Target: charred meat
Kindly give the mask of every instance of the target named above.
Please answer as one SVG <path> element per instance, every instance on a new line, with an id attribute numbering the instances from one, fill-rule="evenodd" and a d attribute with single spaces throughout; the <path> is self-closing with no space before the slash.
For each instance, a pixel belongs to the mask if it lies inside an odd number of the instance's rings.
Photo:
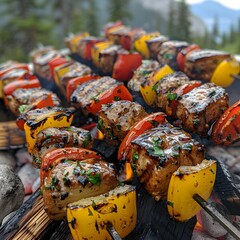
<path id="1" fill-rule="evenodd" d="M 113 140 L 113 139 L 117 140 L 122 141 L 132 126 L 141 119 L 147 115 L 147 114 L 144 109 L 140 104 L 134 102 L 122 100 L 121 101 L 117 101 L 109 104 L 103 105 L 103 106 L 98 115 L 98 128 L 102 131 L 105 136 L 106 140 Z"/>
<path id="2" fill-rule="evenodd" d="M 201 144 L 191 138 L 191 135 L 180 129 L 167 123 L 165 124 L 161 124 L 157 127 L 149 130 L 140 135 L 132 142 L 131 151 L 131 161 L 132 167 L 146 189 L 156 200 L 165 199 L 167 195 L 168 187 L 171 176 L 178 168 L 180 166 L 193 166 L 201 163 L 204 158 L 204 150 Z"/>
<path id="3" fill-rule="evenodd" d="M 221 116 L 228 107 L 228 96 L 225 89 L 212 83 L 206 83 L 199 87 L 195 88 L 187 94 L 183 95 L 179 101 L 178 106 L 176 113 L 177 117 L 181 120 L 182 124 L 187 131 L 194 132 L 202 136 L 206 136 L 209 129 L 212 123 Z"/>

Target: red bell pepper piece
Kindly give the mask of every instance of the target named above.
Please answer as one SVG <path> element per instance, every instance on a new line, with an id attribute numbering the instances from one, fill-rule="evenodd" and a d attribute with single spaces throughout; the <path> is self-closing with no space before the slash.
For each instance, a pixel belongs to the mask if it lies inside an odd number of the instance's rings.
<path id="1" fill-rule="evenodd" d="M 183 49 L 178 53 L 177 58 L 177 63 L 180 71 L 184 71 L 186 60 L 186 58 L 189 53 L 199 49 L 201 48 L 197 45 L 195 44 L 193 44 Z"/>
<path id="2" fill-rule="evenodd" d="M 91 104 L 87 106 L 87 110 L 91 113 L 95 115 L 96 115 L 101 108 L 103 104 L 111 103 L 113 101 L 123 100 L 127 100 L 131 101 L 133 100 L 132 96 L 126 87 L 122 84 L 121 85 L 115 86 L 110 89 L 106 92 L 101 95 L 99 95 L 97 101 L 95 100 L 93 100 Z"/>
<path id="3" fill-rule="evenodd" d="M 70 100 L 70 98 L 73 92 L 74 92 L 78 85 L 79 85 L 85 82 L 96 79 L 100 78 L 99 76 L 95 75 L 86 75 L 88 76 L 83 76 L 72 79 L 68 81 L 66 89 L 66 97 L 69 102 Z"/>
<path id="4" fill-rule="evenodd" d="M 134 71 L 142 64 L 142 57 L 139 53 L 135 52 L 136 53 L 125 53 L 119 54 L 117 60 L 114 65 L 112 77 L 120 81 L 126 81 L 130 80 L 133 75 Z"/>
<path id="5" fill-rule="evenodd" d="M 32 106 L 27 107 L 27 110 L 20 115 L 16 120 L 16 123 L 19 129 L 24 130 L 24 125 L 26 121 L 25 115 L 28 110 L 29 111 L 35 109 L 37 109 L 51 106 L 52 108 L 54 105 L 54 103 L 52 99 L 52 95 L 51 94 L 47 94 L 49 95 L 43 97 L 39 99 L 37 99 L 37 101 L 32 104 Z"/>
<path id="6" fill-rule="evenodd" d="M 212 135 L 212 139 L 216 144 L 229 145 L 239 140 L 240 138 L 239 131 L 240 133 L 240 100 L 239 100 L 225 111 L 224 113 L 218 120 L 215 124 L 213 128 Z"/>
<path id="7" fill-rule="evenodd" d="M 54 70 L 56 67 L 66 63 L 69 62 L 66 58 L 61 57 L 57 57 L 48 62 L 48 64 L 50 71 L 50 79 L 54 81 Z"/>
<path id="8" fill-rule="evenodd" d="M 87 159 L 93 158 L 94 159 L 101 159 L 101 155 L 98 153 L 87 149 L 81 148 L 69 147 L 65 147 L 67 148 L 62 148 L 53 150 L 45 154 L 42 160 L 40 171 L 41 170 L 40 174 L 41 182 L 42 184 L 49 171 L 53 165 L 65 160 L 77 161 L 81 161 Z"/>
<path id="9" fill-rule="evenodd" d="M 176 118 L 176 113 L 178 105 L 178 101 L 179 97 L 189 92 L 195 88 L 200 86 L 202 83 L 199 81 L 190 81 L 192 82 L 183 85 L 179 87 L 174 91 L 168 94 L 171 96 L 173 96 L 173 98 L 172 100 L 170 96 L 168 99 L 168 103 L 166 107 L 166 114 L 171 117 Z"/>
<path id="10" fill-rule="evenodd" d="M 29 71 L 29 68 L 27 64 L 16 63 L 0 71 L 0 78 L 8 72 L 14 69 L 24 69 L 28 71 Z"/>
<path id="11" fill-rule="evenodd" d="M 103 31 L 104 29 L 104 34 L 107 38 L 108 34 L 108 31 L 113 28 L 116 27 L 123 25 L 122 21 L 117 21 L 115 22 L 111 22 L 105 25 Z"/>
<path id="12" fill-rule="evenodd" d="M 129 156 L 128 156 L 131 143 L 135 138 L 143 133 L 147 130 L 152 128 L 159 124 L 166 122 L 166 118 L 165 120 L 166 115 L 162 112 L 156 112 L 158 113 L 154 113 L 147 116 L 138 122 L 133 126 L 125 137 L 120 145 L 118 152 L 118 160 L 128 160 L 129 158 Z"/>
<path id="13" fill-rule="evenodd" d="M 38 79 L 33 79 L 35 80 L 20 80 L 12 82 L 4 86 L 3 91 L 5 96 L 11 95 L 14 91 L 20 88 L 32 88 L 41 87 L 41 85 Z"/>

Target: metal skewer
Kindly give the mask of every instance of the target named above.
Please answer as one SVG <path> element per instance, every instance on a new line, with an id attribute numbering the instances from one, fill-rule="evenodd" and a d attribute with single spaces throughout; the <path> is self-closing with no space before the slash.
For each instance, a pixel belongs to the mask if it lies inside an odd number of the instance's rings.
<path id="1" fill-rule="evenodd" d="M 240 240 L 240 230 L 237 228 L 229 221 L 218 211 L 211 205 L 203 199 L 200 195 L 196 194 L 194 194 L 193 198 L 208 214 L 212 217 L 224 228 L 233 236 L 238 240 Z"/>
<path id="2" fill-rule="evenodd" d="M 107 228 L 107 230 L 111 236 L 113 240 L 122 240 L 122 239 L 116 230 L 112 225 L 108 225 Z"/>

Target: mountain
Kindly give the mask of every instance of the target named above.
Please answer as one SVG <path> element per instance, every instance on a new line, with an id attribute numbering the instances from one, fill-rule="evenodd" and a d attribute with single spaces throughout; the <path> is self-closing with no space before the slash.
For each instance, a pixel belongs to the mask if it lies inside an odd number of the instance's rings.
<path id="1" fill-rule="evenodd" d="M 165 22 L 167 22 L 169 17 L 169 6 L 171 1 L 167 0 L 136 0 L 146 9 L 148 9 L 155 12 L 165 20 Z M 194 37 L 195 36 L 202 36 L 205 34 L 206 30 L 206 26 L 202 19 L 196 15 L 192 13 L 190 16 L 191 27 L 191 31 Z"/>
<path id="2" fill-rule="evenodd" d="M 202 2 L 190 5 L 190 9 L 192 13 L 200 18 L 205 22 L 208 27 L 209 30 L 211 30 L 213 26 L 215 16 L 216 18 L 217 16 L 219 25 L 219 29 L 221 33 L 225 32 L 229 32 L 231 24 L 234 24 L 236 27 L 238 23 L 238 19 L 240 19 L 240 10 L 236 10 L 226 7 L 220 3 L 213 0 L 206 0 Z"/>

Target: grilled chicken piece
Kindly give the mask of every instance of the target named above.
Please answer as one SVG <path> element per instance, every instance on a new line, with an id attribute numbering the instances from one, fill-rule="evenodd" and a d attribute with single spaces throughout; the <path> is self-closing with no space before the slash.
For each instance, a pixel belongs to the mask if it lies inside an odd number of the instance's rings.
<path id="1" fill-rule="evenodd" d="M 207 136 L 207 133 L 212 123 L 221 116 L 228 107 L 228 96 L 225 89 L 212 83 L 206 83 L 199 87 L 195 88 L 191 91 L 180 98 L 177 109 L 176 114 L 181 121 L 184 127 L 187 131 L 194 132 L 202 136 Z"/>
<path id="2" fill-rule="evenodd" d="M 152 88 L 156 91 L 156 96 L 157 94 L 155 101 L 156 106 L 160 107 L 165 113 L 166 109 L 166 108 L 168 100 L 171 96 L 170 97 L 171 92 L 172 92 L 180 86 L 189 82 L 191 82 L 190 81 L 187 75 L 181 72 L 175 72 L 172 74 L 170 74 L 163 78 Z"/>
<path id="3" fill-rule="evenodd" d="M 139 91 L 141 85 L 148 76 L 150 74 L 154 71 L 156 71 L 160 66 L 160 65 L 157 61 L 151 60 L 144 60 L 143 62 L 137 69 L 134 73 L 133 77 L 131 79 L 128 83 L 128 88 L 132 90 L 133 91 Z"/>
<path id="4" fill-rule="evenodd" d="M 60 100 L 55 93 L 52 92 L 48 90 L 41 88 L 31 88 L 27 89 L 21 88 L 23 89 L 18 89 L 14 91 L 12 95 L 7 96 L 7 99 L 9 103 L 9 107 L 12 112 L 17 115 L 19 115 L 19 107 L 22 105 L 32 105 L 37 101 L 44 98 L 44 96 L 49 96 L 47 95 L 51 94 L 53 102 L 55 106 L 60 106 Z"/>
<path id="5" fill-rule="evenodd" d="M 189 46 L 189 43 L 182 41 L 166 41 L 161 45 L 159 53 L 157 57 L 159 62 L 163 64 L 167 64 L 168 65 L 175 70 L 179 70 L 177 60 L 177 56 L 180 51 L 185 48 Z"/>
<path id="6" fill-rule="evenodd" d="M 67 74 L 62 74 L 64 75 L 60 77 L 60 83 L 63 88 L 66 89 L 67 84 L 69 80 L 77 77 L 89 75 L 92 73 L 92 70 L 86 65 L 76 62 L 73 62 L 70 67 L 66 73 Z"/>
<path id="7" fill-rule="evenodd" d="M 153 59 L 157 60 L 157 56 L 161 49 L 161 45 L 165 42 L 169 40 L 169 38 L 165 36 L 161 35 L 160 36 L 152 38 L 152 39 L 146 41 L 150 54 L 150 57 Z"/>
<path id="8" fill-rule="evenodd" d="M 147 115 L 147 114 L 143 107 L 139 104 L 134 102 L 122 100 L 123 101 L 117 101 L 109 104 L 103 105 L 102 109 L 99 111 L 98 116 L 98 127 L 103 133 L 104 134 L 106 139 L 111 141 L 113 140 L 117 140 L 122 141 L 123 139 L 134 124 Z"/>
<path id="9" fill-rule="evenodd" d="M 71 127 L 59 128 L 49 128 L 45 129 L 38 133 L 33 151 L 32 153 L 33 163 L 36 167 L 40 167 L 43 156 L 48 152 L 52 150 L 57 148 L 72 147 L 80 147 L 87 148 L 87 149 L 91 148 L 93 143 L 90 132 L 86 130 L 72 126 Z"/>
<path id="10" fill-rule="evenodd" d="M 51 219 L 60 220 L 66 216 L 66 208 L 67 204 L 77 201 L 84 198 L 96 196 L 104 193 L 108 192 L 116 187 L 118 183 L 116 176 L 115 170 L 113 168 L 113 164 L 100 160 L 92 159 L 87 159 L 80 161 L 72 161 L 68 160 L 64 161 L 60 161 L 57 165 L 53 166 L 48 175 L 44 180 L 44 184 L 42 188 L 43 192 L 43 200 L 45 205 L 45 209 Z"/>
<path id="11" fill-rule="evenodd" d="M 213 50 L 198 50 L 192 52 L 187 55 L 185 67 L 184 72 L 191 78 L 210 81 L 211 78 L 217 66 L 224 60 L 230 57 L 230 54 L 225 52 Z"/>
<path id="12" fill-rule="evenodd" d="M 112 73 L 114 65 L 115 61 L 116 62 L 118 54 L 121 53 L 125 53 L 129 52 L 121 48 L 121 46 L 117 45 L 112 45 L 107 48 L 100 51 L 99 56 L 99 66 L 101 69 L 103 73 Z"/>
<path id="13" fill-rule="evenodd" d="M 180 129 L 172 126 L 168 122 L 145 132 L 137 137 L 131 144 L 132 166 L 136 172 L 141 182 L 149 193 L 155 198 L 155 200 L 165 199 L 167 195 L 168 187 L 172 175 L 178 168 L 178 167 L 183 165 L 188 166 L 196 165 L 204 160 L 204 150 L 202 145 L 190 137 L 191 135 Z"/>
<path id="14" fill-rule="evenodd" d="M 91 104 L 92 100 L 97 101 L 97 97 L 102 94 L 110 90 L 112 87 L 120 85 L 121 83 L 110 77 L 103 77 L 101 78 L 96 80 L 92 80 L 79 85 L 73 93 L 71 97 L 71 101 L 76 108 L 80 108 L 83 110 L 85 109 L 87 105 Z"/>

